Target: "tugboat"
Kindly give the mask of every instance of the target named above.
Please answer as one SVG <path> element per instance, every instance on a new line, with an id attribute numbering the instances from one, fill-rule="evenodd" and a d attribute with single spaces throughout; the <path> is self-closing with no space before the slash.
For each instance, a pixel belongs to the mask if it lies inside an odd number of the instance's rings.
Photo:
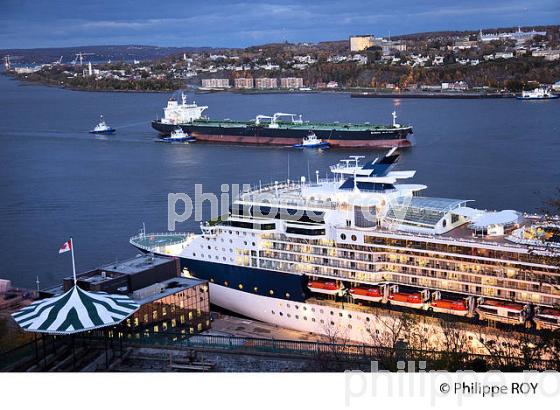
<path id="1" fill-rule="evenodd" d="M 183 131 L 182 128 L 178 127 L 173 131 L 172 132 L 169 137 L 165 137 L 158 140 L 156 140 L 160 142 L 173 143 L 185 143 L 196 142 L 196 138 L 192 137 Z"/>
<path id="2" fill-rule="evenodd" d="M 555 99 L 560 98 L 560 95 L 552 94 L 549 88 L 540 87 L 530 91 L 522 91 L 522 95 L 518 96 L 517 95 L 517 99 L 522 100 L 536 100 L 551 99 Z"/>
<path id="3" fill-rule="evenodd" d="M 301 144 L 294 144 L 293 147 L 296 148 L 311 148 L 326 149 L 330 147 L 329 143 L 318 138 L 315 133 L 311 132 L 304 138 Z"/>
<path id="4" fill-rule="evenodd" d="M 103 115 L 101 115 L 100 117 L 100 121 L 92 130 L 88 131 L 93 134 L 106 134 L 104 135 L 112 134 L 116 132 L 116 130 L 108 125 L 104 120 Z"/>

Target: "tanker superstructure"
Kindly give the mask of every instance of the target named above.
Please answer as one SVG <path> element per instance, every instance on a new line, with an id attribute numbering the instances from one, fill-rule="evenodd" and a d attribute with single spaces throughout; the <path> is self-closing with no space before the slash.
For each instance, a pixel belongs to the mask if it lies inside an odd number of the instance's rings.
<path id="1" fill-rule="evenodd" d="M 186 96 L 181 94 L 181 103 L 172 97 L 165 108 L 163 118 L 152 121 L 152 127 L 165 137 L 180 126 L 185 132 L 201 141 L 247 144 L 280 145 L 284 146 L 298 144 L 312 131 L 319 139 L 326 141 L 333 147 L 349 147 L 358 148 L 381 147 L 405 147 L 411 145 L 409 137 L 412 132 L 412 126 L 398 124 L 396 120 L 396 111 L 392 115 L 392 123 L 388 125 L 375 125 L 367 123 L 353 124 L 303 121 L 302 116 L 288 113 L 276 113 L 272 115 L 257 115 L 253 121 L 213 120 L 201 115 L 209 106 L 200 106 L 195 103 L 187 103 Z"/>

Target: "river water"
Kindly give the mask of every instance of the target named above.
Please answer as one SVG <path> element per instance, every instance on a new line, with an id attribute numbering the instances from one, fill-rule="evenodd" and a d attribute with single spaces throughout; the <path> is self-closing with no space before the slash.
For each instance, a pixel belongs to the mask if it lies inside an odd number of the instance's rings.
<path id="1" fill-rule="evenodd" d="M 0 277 L 10 279 L 18 286 L 34 287 L 37 275 L 42 286 L 52 285 L 71 273 L 70 255 L 58 255 L 58 248 L 70 235 L 74 238 L 77 269 L 81 271 L 137 254 L 127 241 L 145 223 L 148 231 L 165 231 L 167 226 L 167 197 L 170 192 L 194 193 L 194 184 L 202 184 L 203 191 L 219 193 L 221 184 L 269 182 L 288 178 L 295 179 L 319 169 L 322 177 L 330 165 L 349 155 L 356 154 L 374 157 L 384 151 L 301 151 L 279 147 L 260 147 L 208 144 L 172 145 L 155 143 L 156 133 L 150 127 L 150 120 L 160 115 L 169 95 L 152 93 L 118 93 L 80 92 L 20 83 L 0 75 L 0 238 L 2 245 Z M 197 103 L 210 106 L 207 115 L 214 118 L 248 119 L 260 114 L 291 112 L 305 115 L 304 119 L 325 121 L 389 123 L 393 109 L 397 109 L 400 122 L 413 124 L 416 146 L 402 151 L 399 169 L 414 169 L 418 172 L 412 182 L 428 185 L 425 195 L 475 200 L 473 207 L 538 211 L 547 199 L 554 197 L 560 184 L 560 100 L 529 102 L 510 99 L 484 100 L 392 99 L 353 99 L 347 94 L 322 93 L 245 95 L 230 93 L 194 95 Z M 97 138 L 86 132 L 96 124 L 99 114 L 104 114 L 109 124 L 118 129 L 117 135 Z M 197 230 L 198 223 L 193 220 L 178 226 L 179 230 Z"/>

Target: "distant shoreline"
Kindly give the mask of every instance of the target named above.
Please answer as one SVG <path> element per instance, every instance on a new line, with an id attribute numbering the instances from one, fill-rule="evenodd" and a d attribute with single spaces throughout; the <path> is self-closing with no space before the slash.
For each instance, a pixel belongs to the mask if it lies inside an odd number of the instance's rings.
<path id="1" fill-rule="evenodd" d="M 220 93 L 230 93 L 244 95 L 252 95 L 275 94 L 281 95 L 290 94 L 349 94 L 351 98 L 377 98 L 406 99 L 406 98 L 417 99 L 509 99 L 517 97 L 515 93 L 477 92 L 435 92 L 431 91 L 419 92 L 405 92 L 379 91 L 372 89 L 323 89 L 301 90 L 296 89 L 292 90 L 284 89 L 215 89 L 201 90 L 191 87 L 184 87 L 187 91 L 198 95 Z M 170 94 L 175 92 L 179 89 L 157 90 L 128 90 L 106 89 L 98 89 L 70 86 L 26 79 L 3 72 L 7 77 L 18 82 L 20 86 L 38 85 L 79 92 L 119 93 L 156 94 Z"/>
<path id="2" fill-rule="evenodd" d="M 165 94 L 172 93 L 178 90 L 175 89 L 163 90 L 128 90 L 106 89 L 98 89 L 68 86 L 64 84 L 59 84 L 53 83 L 46 81 L 39 81 L 21 78 L 17 75 L 12 75 L 4 71 L 1 73 L 11 80 L 17 81 L 20 86 L 28 86 L 37 85 L 61 89 L 71 91 L 94 92 L 104 92 L 127 93 L 146 93 Z"/>

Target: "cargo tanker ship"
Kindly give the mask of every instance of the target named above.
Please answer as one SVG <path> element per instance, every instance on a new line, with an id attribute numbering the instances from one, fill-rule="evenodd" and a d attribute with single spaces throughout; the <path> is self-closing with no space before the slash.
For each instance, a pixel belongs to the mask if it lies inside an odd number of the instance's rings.
<path id="1" fill-rule="evenodd" d="M 171 98 L 165 108 L 163 118 L 152 121 L 152 127 L 158 131 L 162 136 L 166 136 L 179 127 L 185 132 L 201 141 L 252 144 L 279 145 L 292 145 L 301 143 L 304 138 L 312 132 L 320 139 L 326 141 L 333 147 L 351 147 L 355 148 L 382 147 L 404 147 L 412 145 L 408 137 L 412 132 L 412 126 L 398 124 L 396 120 L 396 112 L 393 112 L 392 125 L 375 125 L 368 123 L 353 124 L 349 123 L 328 123 L 303 121 L 301 115 L 285 113 L 276 113 L 272 116 L 258 115 L 251 121 L 213 120 L 201 115 L 209 106 L 200 106 L 195 103 L 187 103 L 186 96 L 182 93 L 182 100 L 180 104 L 175 98 Z"/>

